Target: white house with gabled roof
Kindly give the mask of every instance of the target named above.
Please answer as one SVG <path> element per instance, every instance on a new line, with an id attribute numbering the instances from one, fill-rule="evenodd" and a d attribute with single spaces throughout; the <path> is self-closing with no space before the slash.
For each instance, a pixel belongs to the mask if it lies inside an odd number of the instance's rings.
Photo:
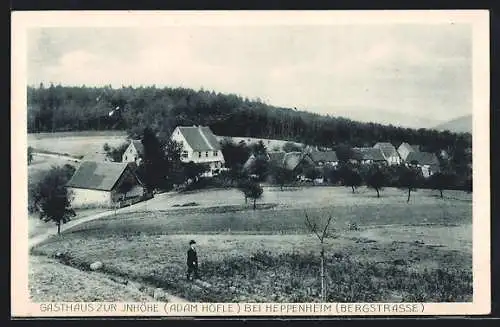
<path id="1" fill-rule="evenodd" d="M 212 175 L 224 167 L 225 161 L 221 150 L 221 146 L 218 140 L 209 127 L 205 126 L 177 126 L 172 133 L 171 138 L 182 146 L 181 161 L 184 162 L 193 162 L 199 164 L 207 164 L 209 168 L 208 176 Z"/>

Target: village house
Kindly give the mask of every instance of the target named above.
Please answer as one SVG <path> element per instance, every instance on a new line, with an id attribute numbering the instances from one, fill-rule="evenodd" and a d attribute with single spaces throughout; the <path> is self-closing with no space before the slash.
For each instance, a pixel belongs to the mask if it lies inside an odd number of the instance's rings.
<path id="1" fill-rule="evenodd" d="M 331 166 L 334 167 L 338 165 L 338 159 L 335 151 L 322 151 L 314 150 L 309 152 L 309 155 L 312 160 L 317 167 L 327 166 Z"/>
<path id="2" fill-rule="evenodd" d="M 377 142 L 373 147 L 373 148 L 380 149 L 382 153 L 383 156 L 389 165 L 398 165 L 401 163 L 401 159 L 396 149 L 391 143 L 387 142 Z"/>
<path id="3" fill-rule="evenodd" d="M 122 156 L 122 162 L 133 162 L 139 165 L 143 159 L 144 152 L 144 148 L 142 143 L 141 140 L 132 140 L 129 145 L 124 152 Z"/>
<path id="4" fill-rule="evenodd" d="M 170 137 L 182 146 L 181 161 L 184 162 L 193 162 L 199 164 L 206 164 L 210 169 L 203 175 L 211 177 L 224 167 L 225 161 L 221 149 L 220 143 L 209 127 L 203 126 L 177 126 Z"/>
<path id="5" fill-rule="evenodd" d="M 402 161 L 406 161 L 407 160 L 407 156 L 412 152 L 416 152 L 420 151 L 420 146 L 418 145 L 411 145 L 405 142 L 404 142 L 398 147 L 397 151 Z"/>
<path id="6" fill-rule="evenodd" d="M 383 155 L 381 150 L 377 148 L 367 147 L 357 147 L 353 149 L 353 158 L 356 163 L 363 164 L 378 164 L 383 165 L 387 164 L 387 162 Z"/>
<path id="7" fill-rule="evenodd" d="M 111 162 L 83 161 L 79 166 L 65 187 L 71 192 L 72 198 L 72 208 L 93 207 L 115 207 L 124 201 L 133 202 L 140 201 L 145 192 L 145 188 L 135 173 L 135 163 L 119 163 Z"/>
<path id="8" fill-rule="evenodd" d="M 315 164 L 307 153 L 301 152 L 289 152 L 284 154 L 283 159 L 283 163 L 282 163 L 284 168 L 290 171 L 299 171 L 305 168 L 310 167 L 314 167 Z"/>
<path id="9" fill-rule="evenodd" d="M 426 178 L 434 174 L 435 173 L 440 171 L 440 167 L 438 158 L 434 153 L 416 151 L 410 152 L 406 158 L 406 166 L 416 167 L 421 169 L 423 176 Z"/>

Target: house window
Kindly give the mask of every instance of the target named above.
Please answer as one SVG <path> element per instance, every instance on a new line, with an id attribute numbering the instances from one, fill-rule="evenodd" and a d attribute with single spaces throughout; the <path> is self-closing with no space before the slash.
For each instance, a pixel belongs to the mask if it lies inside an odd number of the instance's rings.
<path id="1" fill-rule="evenodd" d="M 209 156 L 209 152 L 208 151 L 205 153 L 207 158 Z"/>
<path id="2" fill-rule="evenodd" d="M 213 154 L 213 156 L 218 156 L 218 151 L 214 151 Z"/>
<path id="3" fill-rule="evenodd" d="M 129 160 L 128 159 L 126 155 L 125 156 L 125 161 Z"/>
<path id="4" fill-rule="evenodd" d="M 198 156 L 200 159 L 202 155 L 201 152 L 198 152 Z"/>

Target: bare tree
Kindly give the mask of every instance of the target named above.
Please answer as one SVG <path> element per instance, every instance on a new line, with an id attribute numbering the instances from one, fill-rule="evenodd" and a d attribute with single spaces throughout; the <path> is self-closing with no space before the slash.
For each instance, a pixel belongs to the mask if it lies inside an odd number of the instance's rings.
<path id="1" fill-rule="evenodd" d="M 321 260 L 320 272 L 321 280 L 321 299 L 324 303 L 326 300 L 325 265 L 325 248 L 324 244 L 325 238 L 329 236 L 328 229 L 333 218 L 330 214 L 326 223 L 323 227 L 319 226 L 316 222 L 311 221 L 306 211 L 305 213 L 305 223 L 307 227 L 311 232 L 315 234 L 320 242 L 321 250 L 320 254 Z"/>

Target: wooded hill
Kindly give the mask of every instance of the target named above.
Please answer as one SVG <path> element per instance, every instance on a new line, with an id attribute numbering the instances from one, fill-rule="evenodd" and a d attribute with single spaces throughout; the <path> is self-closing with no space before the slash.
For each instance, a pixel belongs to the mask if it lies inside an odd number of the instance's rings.
<path id="1" fill-rule="evenodd" d="M 326 116 L 288 108 L 275 107 L 257 99 L 253 100 L 232 94 L 223 94 L 212 91 L 187 89 L 186 88 L 126 87 L 115 89 L 108 87 L 89 87 L 45 86 L 41 84 L 39 87 L 28 87 L 27 93 L 28 119 L 28 132 L 80 131 L 85 130 L 127 130 L 132 137 L 138 137 L 147 125 L 167 138 L 177 125 L 208 125 L 217 135 L 230 136 L 241 136 L 289 140 L 312 145 L 329 146 L 344 144 L 351 146 L 372 146 L 377 142 L 392 142 L 396 147 L 403 142 L 421 145 L 423 151 L 436 152 L 444 148 L 450 151 L 471 147 L 471 133 L 456 134 L 446 131 L 440 132 L 436 130 L 403 128 L 372 123 L 362 123 L 339 117 Z"/>

